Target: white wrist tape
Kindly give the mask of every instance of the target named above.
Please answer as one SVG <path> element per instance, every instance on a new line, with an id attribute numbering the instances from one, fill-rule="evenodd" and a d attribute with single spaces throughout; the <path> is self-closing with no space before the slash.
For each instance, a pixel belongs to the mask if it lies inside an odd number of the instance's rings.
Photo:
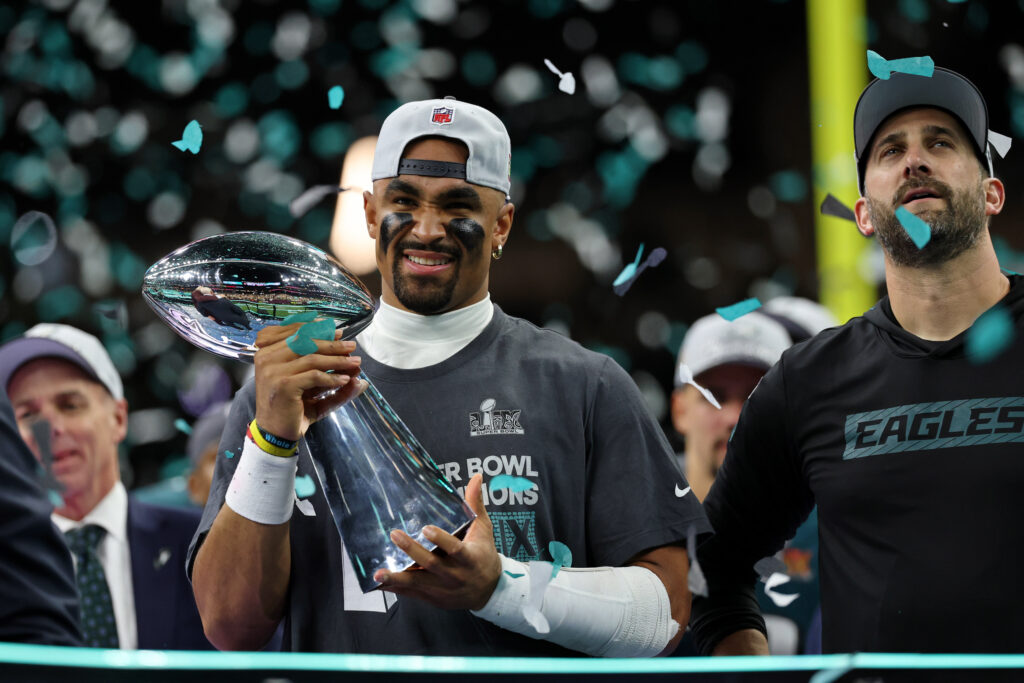
<path id="1" fill-rule="evenodd" d="M 265 524 L 281 524 L 290 520 L 294 506 L 297 457 L 280 457 L 262 451 L 250 438 L 246 437 L 241 455 L 225 497 L 225 503 L 238 514 L 254 522 Z"/>
<path id="2" fill-rule="evenodd" d="M 562 568 L 548 586 L 540 609 L 549 626 L 549 632 L 542 634 L 524 617 L 524 608 L 529 602 L 531 572 L 551 572 L 552 564 L 544 562 L 523 563 L 501 556 L 503 571 L 496 589 L 483 609 L 471 613 L 500 627 L 532 638 L 543 639 L 586 654 L 609 657 L 633 657 L 654 656 L 663 651 L 679 629 L 679 624 L 672 619 L 669 596 L 661 580 L 651 571 L 642 567 L 608 567 L 581 569 Z"/>

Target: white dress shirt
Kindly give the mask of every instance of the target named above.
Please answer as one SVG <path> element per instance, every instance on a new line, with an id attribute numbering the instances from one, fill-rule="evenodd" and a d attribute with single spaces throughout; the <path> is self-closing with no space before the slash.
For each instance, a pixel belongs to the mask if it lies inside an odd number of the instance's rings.
<path id="1" fill-rule="evenodd" d="M 63 532 L 94 523 L 107 531 L 97 547 L 96 552 L 104 571 L 110 592 L 117 629 L 120 649 L 137 649 L 138 639 L 130 554 L 127 533 L 127 518 L 128 496 L 125 488 L 119 480 L 106 496 L 79 522 L 53 513 L 52 518 L 57 527 Z"/>
<path id="2" fill-rule="evenodd" d="M 493 306 L 488 293 L 483 300 L 469 306 L 442 314 L 425 316 L 405 311 L 381 302 L 369 326 L 356 337 L 361 347 L 372 358 L 388 366 L 399 369 L 415 369 L 437 364 L 451 357 L 478 336 L 492 319 Z"/>

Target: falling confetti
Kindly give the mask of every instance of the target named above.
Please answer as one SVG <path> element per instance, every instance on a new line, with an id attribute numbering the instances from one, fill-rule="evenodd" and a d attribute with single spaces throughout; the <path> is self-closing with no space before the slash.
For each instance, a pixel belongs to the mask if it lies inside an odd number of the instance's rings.
<path id="1" fill-rule="evenodd" d="M 1015 335 L 1012 317 L 1002 305 L 996 305 L 981 315 L 967 331 L 965 339 L 965 352 L 968 360 L 974 363 L 985 363 L 996 357 L 1011 344 Z"/>
<path id="2" fill-rule="evenodd" d="M 174 427 L 186 435 L 190 435 L 192 432 L 192 428 L 187 421 L 181 418 L 179 418 L 174 421 Z"/>
<path id="3" fill-rule="evenodd" d="M 771 575 L 765 582 L 765 593 L 773 602 L 776 606 L 784 608 L 790 604 L 799 597 L 799 593 L 791 594 L 787 594 L 779 593 L 773 590 L 775 587 L 783 585 L 790 581 L 790 576 L 777 572 Z"/>
<path id="4" fill-rule="evenodd" d="M 544 59 L 544 63 L 550 71 L 559 77 L 559 81 L 558 88 L 562 91 L 570 95 L 574 94 L 576 85 L 574 75 L 570 72 L 561 72 L 549 59 Z"/>
<path id="5" fill-rule="evenodd" d="M 331 319 L 324 319 L 319 321 L 308 322 L 303 325 L 291 336 L 287 338 L 286 343 L 293 352 L 299 355 L 308 355 L 317 351 L 316 339 L 325 340 L 333 340 L 335 335 L 335 322 Z"/>
<path id="6" fill-rule="evenodd" d="M 827 194 L 820 207 L 821 214 L 835 217 L 853 222 L 857 221 L 854 212 L 842 202 L 829 193 Z"/>
<path id="7" fill-rule="evenodd" d="M 641 244 L 639 248 L 634 262 L 628 264 L 613 282 L 613 290 L 617 295 L 623 296 L 637 279 L 643 271 L 650 267 L 655 267 L 661 264 L 664 260 L 667 254 L 666 250 L 660 247 L 653 250 L 646 260 L 641 264 L 642 255 L 645 245 Z"/>
<path id="8" fill-rule="evenodd" d="M 988 141 L 1000 156 L 1000 158 L 1005 158 L 1012 144 L 1012 138 L 994 131 L 990 130 L 988 132 Z"/>
<path id="9" fill-rule="evenodd" d="M 922 249 L 930 241 L 931 235 L 931 228 L 926 222 L 911 212 L 906 207 L 900 206 L 895 213 L 896 217 L 904 228 L 918 249 Z"/>
<path id="10" fill-rule="evenodd" d="M 312 477 L 309 474 L 296 477 L 295 484 L 295 490 L 296 496 L 300 499 L 310 498 L 316 491 L 316 486 Z"/>
<path id="11" fill-rule="evenodd" d="M 181 151 L 188 151 L 193 154 L 197 154 L 202 144 L 203 136 L 200 124 L 196 120 L 192 120 L 185 127 L 181 140 L 170 143 Z"/>
<path id="12" fill-rule="evenodd" d="M 512 578 L 520 578 L 525 575 L 522 573 L 515 573 L 505 570 L 505 574 Z"/>
<path id="13" fill-rule="evenodd" d="M 225 454 L 226 458 L 231 459 L 235 456 L 234 452 L 230 450 L 225 450 Z"/>
<path id="14" fill-rule="evenodd" d="M 31 430 L 34 439 L 39 449 L 42 468 L 40 478 L 42 487 L 59 495 L 64 491 L 64 487 L 56 477 L 53 471 L 54 458 L 51 445 L 51 425 L 47 420 L 41 419 L 32 423 Z"/>
<path id="15" fill-rule="evenodd" d="M 680 363 L 678 370 L 678 381 L 680 385 L 690 385 L 697 389 L 705 398 L 710 403 L 717 409 L 721 410 L 721 406 L 711 391 L 696 382 L 691 370 L 685 363 Z"/>
<path id="16" fill-rule="evenodd" d="M 527 478 L 509 475 L 496 475 L 490 481 L 488 487 L 490 491 L 495 491 L 505 489 L 515 492 L 519 492 L 529 490 L 535 487 L 534 483 Z"/>
<path id="17" fill-rule="evenodd" d="M 729 306 L 716 308 L 716 312 L 723 318 L 729 321 L 733 321 L 761 307 L 761 303 L 757 297 L 744 300 Z"/>
<path id="18" fill-rule="evenodd" d="M 289 212 L 294 218 L 298 218 L 304 215 L 325 197 L 345 191 L 350 189 L 334 185 L 317 185 L 307 190 L 290 202 L 289 207 Z"/>
<path id="19" fill-rule="evenodd" d="M 29 211 L 22 215 L 16 222 L 11 231 L 11 247 L 16 260 L 23 265 L 30 266 L 39 265 L 48 259 L 55 249 L 57 244 L 57 230 L 51 217 L 39 211 Z"/>
<path id="20" fill-rule="evenodd" d="M 52 489 L 48 489 L 47 492 L 48 498 L 54 508 L 62 508 L 64 505 L 64 501 L 60 494 L 56 491 Z"/>
<path id="21" fill-rule="evenodd" d="M 328 90 L 328 100 L 330 108 L 336 110 L 340 108 L 343 102 L 345 93 L 343 88 L 339 85 L 335 85 Z"/>
<path id="22" fill-rule="evenodd" d="M 882 80 L 888 80 L 893 72 L 927 77 L 931 77 L 934 72 L 934 62 L 931 57 L 926 56 L 887 60 L 872 50 L 867 50 L 868 67 L 872 74 Z"/>

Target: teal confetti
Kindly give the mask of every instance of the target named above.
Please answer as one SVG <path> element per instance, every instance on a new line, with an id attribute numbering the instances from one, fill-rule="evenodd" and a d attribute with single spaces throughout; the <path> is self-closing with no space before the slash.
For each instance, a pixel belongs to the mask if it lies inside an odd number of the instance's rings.
<path id="1" fill-rule="evenodd" d="M 514 492 L 519 492 L 529 490 L 535 487 L 533 482 L 523 477 L 507 475 L 497 475 L 492 478 L 489 483 L 489 490 L 494 491 L 504 489 L 508 489 Z"/>
<path id="2" fill-rule="evenodd" d="M 54 508 L 62 508 L 64 505 L 64 500 L 57 491 L 50 489 L 47 493 L 49 500 Z"/>
<path id="3" fill-rule="evenodd" d="M 300 499 L 304 499 L 313 495 L 316 491 L 316 487 L 315 483 L 310 475 L 304 475 L 295 478 L 295 490 L 296 496 Z"/>
<path id="4" fill-rule="evenodd" d="M 514 579 L 515 578 L 519 578 L 525 575 L 522 573 L 516 573 L 510 572 L 506 570 L 504 573 Z"/>
<path id="5" fill-rule="evenodd" d="M 181 151 L 189 151 L 194 154 L 197 154 L 202 144 L 203 136 L 200 124 L 196 120 L 192 120 L 185 127 L 181 140 L 170 143 Z"/>
<path id="6" fill-rule="evenodd" d="M 888 80 L 894 72 L 927 77 L 931 77 L 934 72 L 934 61 L 929 56 L 907 58 L 892 60 L 887 60 L 873 50 L 867 50 L 868 67 L 872 74 L 882 80 Z"/>
<path id="7" fill-rule="evenodd" d="M 749 313 L 761 307 L 761 302 L 756 298 L 750 298 L 729 306 L 716 308 L 716 311 L 720 316 L 729 321 L 733 321 L 740 317 Z"/>
<path id="8" fill-rule="evenodd" d="M 988 362 L 996 357 L 1011 344 L 1015 335 L 1013 321 L 1010 315 L 1004 307 L 997 305 L 981 315 L 968 330 L 965 339 L 965 350 L 968 360 L 977 364 Z"/>
<path id="9" fill-rule="evenodd" d="M 617 286 L 622 284 L 630 279 L 635 275 L 640 263 L 645 245 L 641 243 L 635 258 L 634 262 L 626 265 L 622 271 L 613 282 L 613 286 Z"/>
<path id="10" fill-rule="evenodd" d="M 226 458 L 231 459 L 233 458 L 235 454 L 233 451 L 229 450 L 225 450 L 225 454 Z"/>
<path id="11" fill-rule="evenodd" d="M 340 85 L 335 85 L 328 90 L 328 100 L 330 108 L 336 110 L 340 108 L 344 99 L 344 90 Z"/>
<path id="12" fill-rule="evenodd" d="M 282 320 L 282 325 L 285 326 L 295 323 L 300 323 L 311 322 L 315 320 L 317 316 L 316 311 L 309 311 L 291 315 Z"/>
<path id="13" fill-rule="evenodd" d="M 175 419 L 174 425 L 178 430 L 187 435 L 190 435 L 192 432 L 192 428 L 187 421 L 181 418 Z"/>
<path id="14" fill-rule="evenodd" d="M 563 543 L 556 541 L 551 541 L 548 546 L 548 550 L 553 559 L 552 580 L 553 580 L 561 568 L 572 565 L 572 554 L 570 549 Z"/>
<path id="15" fill-rule="evenodd" d="M 289 348 L 298 355 L 308 355 L 317 351 L 316 339 L 325 340 L 333 340 L 335 335 L 335 324 L 332 318 L 306 323 L 299 328 L 296 333 L 287 338 L 286 342 Z"/>
<path id="16" fill-rule="evenodd" d="M 931 231 L 929 224 L 902 206 L 896 210 L 895 214 L 900 223 L 904 228 L 918 249 L 922 249 L 930 241 Z"/>

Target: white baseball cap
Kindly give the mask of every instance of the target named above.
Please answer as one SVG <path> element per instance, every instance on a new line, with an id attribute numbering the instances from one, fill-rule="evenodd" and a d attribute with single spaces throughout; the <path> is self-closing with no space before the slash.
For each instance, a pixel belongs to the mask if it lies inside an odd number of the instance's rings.
<path id="1" fill-rule="evenodd" d="M 687 366 L 694 377 L 712 368 L 727 364 L 741 364 L 768 370 L 791 344 L 791 340 L 784 327 L 776 321 L 753 312 L 731 321 L 726 320 L 716 313 L 702 317 L 691 326 L 684 337 L 678 357 L 675 383 L 677 387 L 685 383 L 682 365 Z"/>
<path id="2" fill-rule="evenodd" d="M 499 190 L 507 196 L 510 189 L 511 145 L 507 130 L 498 117 L 484 108 L 449 97 L 406 103 L 390 114 L 383 123 L 377 141 L 371 176 L 373 181 L 405 174 L 464 178 L 467 182 Z M 406 159 L 401 156 L 411 141 L 428 136 L 446 137 L 461 141 L 468 147 L 469 155 L 466 164 Z"/>
<path id="3" fill-rule="evenodd" d="M 791 326 L 780 320 L 795 343 L 813 336 L 825 329 L 837 326 L 839 321 L 831 311 L 820 303 L 802 297 L 788 296 L 779 296 L 766 302 L 763 307 L 764 312 L 776 318 L 780 317 L 791 323 Z"/>
<path id="4" fill-rule="evenodd" d="M 5 392 L 12 377 L 19 368 L 33 360 L 46 357 L 60 358 L 76 365 L 105 387 L 114 399 L 121 400 L 124 396 L 122 381 L 108 353 L 100 341 L 95 336 L 69 325 L 53 323 L 41 323 L 31 328 L 23 335 L 0 347 L 0 384 Z"/>

